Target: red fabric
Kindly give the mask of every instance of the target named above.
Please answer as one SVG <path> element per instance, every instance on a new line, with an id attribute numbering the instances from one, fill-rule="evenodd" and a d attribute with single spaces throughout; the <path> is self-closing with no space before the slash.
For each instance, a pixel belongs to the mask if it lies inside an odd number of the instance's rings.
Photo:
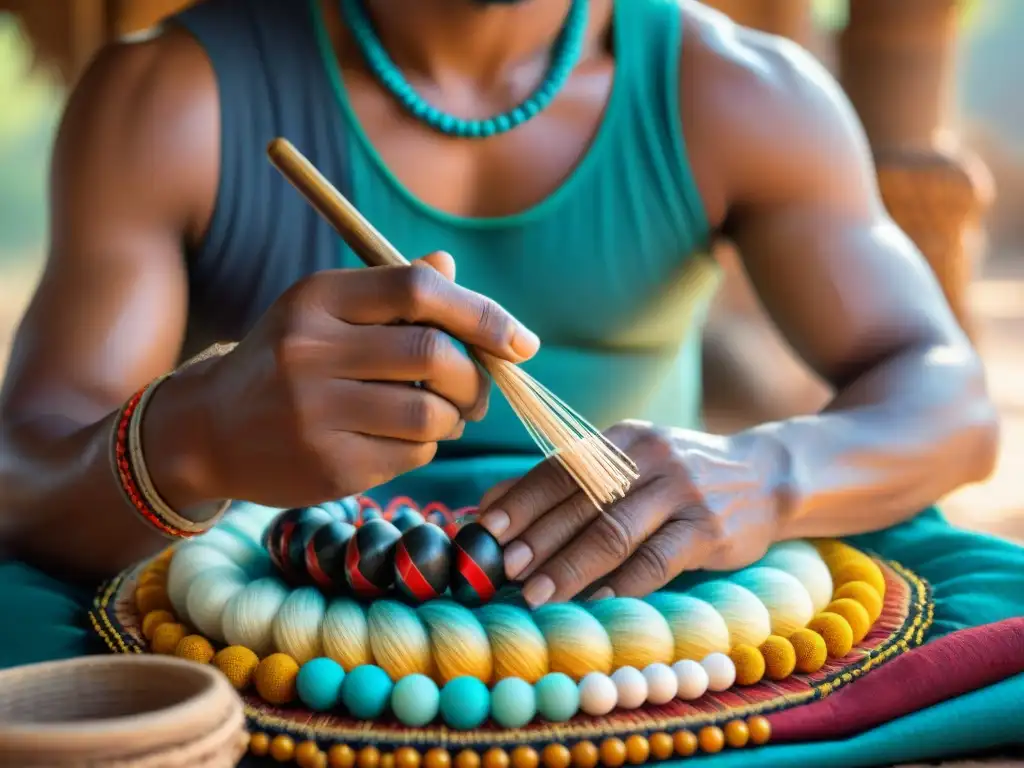
<path id="1" fill-rule="evenodd" d="M 1000 622 L 951 633 L 928 644 L 905 652 L 877 669 L 821 700 L 770 715 L 773 743 L 843 738 L 1000 681 L 1024 672 L 1024 618 L 1015 618 Z"/>

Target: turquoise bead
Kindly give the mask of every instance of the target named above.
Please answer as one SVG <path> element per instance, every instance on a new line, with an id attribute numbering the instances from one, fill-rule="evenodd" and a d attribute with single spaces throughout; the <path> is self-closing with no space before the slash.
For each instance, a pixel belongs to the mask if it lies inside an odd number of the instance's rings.
<path id="1" fill-rule="evenodd" d="M 420 674 L 413 674 L 403 678 L 396 683 L 391 695 L 391 709 L 397 719 L 404 725 L 411 727 L 421 727 L 428 724 L 437 717 L 440 707 L 440 692 L 435 682 L 427 676 Z"/>
<path id="2" fill-rule="evenodd" d="M 344 669 L 336 662 L 329 658 L 317 658 L 308 662 L 301 667 L 296 680 L 297 697 L 311 710 L 320 712 L 330 710 L 337 705 L 341 697 L 341 691 L 345 677 Z"/>
<path id="3" fill-rule="evenodd" d="M 468 677 L 458 677 L 448 682 L 440 692 L 440 710 L 442 718 L 449 727 L 460 730 L 469 730 L 480 726 L 487 719 L 490 709 L 490 694 L 485 684 L 476 678 Z"/>
<path id="4" fill-rule="evenodd" d="M 466 120 L 444 113 L 429 105 L 412 87 L 388 54 L 376 33 L 365 8 L 365 0 L 341 0 L 341 12 L 367 64 L 380 83 L 389 91 L 410 114 L 441 133 L 466 138 L 483 138 L 510 131 L 548 107 L 568 80 L 584 49 L 590 0 L 573 0 L 566 20 L 551 53 L 551 62 L 543 82 L 523 103 L 503 114 L 484 120 Z"/>
<path id="5" fill-rule="evenodd" d="M 562 673 L 549 673 L 543 677 L 535 684 L 534 689 L 537 709 L 542 717 L 551 722 L 564 722 L 569 720 L 579 712 L 579 692 L 577 684 L 569 677 Z"/>
<path id="6" fill-rule="evenodd" d="M 528 724 L 535 717 L 537 710 L 537 705 L 535 693 L 533 687 L 527 681 L 517 678 L 505 678 L 497 683 L 491 692 L 491 716 L 497 723 L 506 728 L 520 728 Z"/>
<path id="7" fill-rule="evenodd" d="M 355 668 L 347 675 L 342 685 L 341 700 L 351 715 L 359 719 L 374 719 L 380 717 L 387 708 L 393 687 L 391 679 L 382 668 L 372 665 L 363 665 Z"/>

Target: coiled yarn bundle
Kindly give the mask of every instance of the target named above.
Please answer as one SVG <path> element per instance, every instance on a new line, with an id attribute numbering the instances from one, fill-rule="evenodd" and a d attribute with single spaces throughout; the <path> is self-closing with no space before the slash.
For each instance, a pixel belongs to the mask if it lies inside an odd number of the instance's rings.
<path id="1" fill-rule="evenodd" d="M 793 541 L 776 545 L 754 566 L 678 593 L 669 588 L 642 599 L 619 597 L 595 602 L 552 604 L 530 612 L 516 594 L 500 594 L 492 604 L 472 609 L 445 598 L 414 606 L 393 598 L 366 602 L 348 597 L 327 598 L 315 587 L 290 588 L 274 571 L 260 538 L 277 511 L 246 506 L 230 514 L 214 531 L 178 546 L 168 569 L 167 596 L 177 618 L 217 644 L 246 647 L 261 659 L 276 653 L 285 654 L 300 666 L 319 658 L 333 659 L 346 673 L 365 665 L 379 666 L 393 682 L 417 674 L 442 684 L 467 676 L 491 685 L 512 677 L 532 684 L 555 672 L 580 682 L 593 673 L 609 676 L 624 668 L 639 670 L 689 661 L 699 663 L 716 653 L 733 659 L 739 681 L 800 670 L 794 652 L 805 665 L 817 646 L 805 637 L 809 624 L 826 643 L 830 657 L 842 656 L 869 630 L 879 611 L 853 598 L 832 601 L 836 588 L 856 582 L 869 588 L 869 604 L 884 597 L 885 581 L 875 561 L 843 543 Z"/>

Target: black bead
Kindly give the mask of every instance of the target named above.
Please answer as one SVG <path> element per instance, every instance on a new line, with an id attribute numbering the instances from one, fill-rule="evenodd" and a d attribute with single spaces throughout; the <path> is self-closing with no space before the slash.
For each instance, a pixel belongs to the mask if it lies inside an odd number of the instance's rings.
<path id="1" fill-rule="evenodd" d="M 485 603 L 491 600 L 506 581 L 502 546 L 481 524 L 473 522 L 465 525 L 458 532 L 453 541 L 453 558 L 450 585 L 453 596 L 460 603 L 471 606 Z"/>
<path id="2" fill-rule="evenodd" d="M 396 510 L 391 516 L 390 521 L 397 528 L 404 533 L 417 526 L 424 524 L 425 521 L 422 515 L 412 507 L 403 505 Z"/>
<path id="3" fill-rule="evenodd" d="M 346 579 L 355 594 L 366 598 L 381 596 L 392 586 L 394 579 L 395 546 L 401 537 L 401 533 L 394 525 L 380 518 L 369 521 L 358 527 L 347 545 L 345 567 Z"/>
<path id="4" fill-rule="evenodd" d="M 305 547 L 313 533 L 320 527 L 336 519 L 328 512 L 318 507 L 292 508 L 279 514 L 270 524 L 264 534 L 264 544 L 273 563 L 288 578 L 296 582 L 305 582 Z"/>
<path id="5" fill-rule="evenodd" d="M 356 531 L 355 526 L 342 520 L 335 520 L 316 530 L 308 542 L 305 552 L 305 569 L 311 580 L 326 592 L 339 593 L 346 591 L 345 560 L 347 544 Z"/>
<path id="6" fill-rule="evenodd" d="M 421 524 L 405 532 L 397 545 L 395 557 L 395 583 L 401 592 L 415 602 L 423 602 L 440 597 L 448 587 L 451 570 L 452 545 L 447 535 L 438 527 L 432 524 Z"/>

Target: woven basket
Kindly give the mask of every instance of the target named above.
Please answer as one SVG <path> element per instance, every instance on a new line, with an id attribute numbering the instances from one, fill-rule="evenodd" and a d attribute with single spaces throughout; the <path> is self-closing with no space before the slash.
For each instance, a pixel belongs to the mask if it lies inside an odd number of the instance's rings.
<path id="1" fill-rule="evenodd" d="M 116 657 L 92 657 L 20 667 L 0 672 L 0 767 L 30 768 L 229 768 L 238 764 L 247 746 L 242 700 L 214 668 L 167 657 L 132 655 Z"/>

